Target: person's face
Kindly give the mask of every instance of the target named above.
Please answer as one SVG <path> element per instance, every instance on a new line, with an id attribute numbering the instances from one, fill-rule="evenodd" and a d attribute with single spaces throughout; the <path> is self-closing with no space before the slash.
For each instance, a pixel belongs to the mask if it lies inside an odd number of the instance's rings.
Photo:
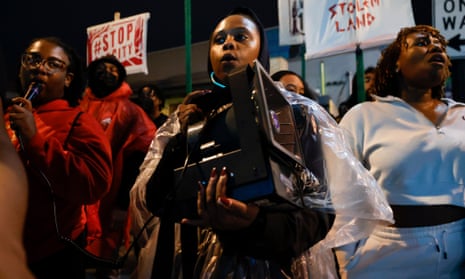
<path id="1" fill-rule="evenodd" d="M 105 62 L 104 65 L 104 67 L 107 73 L 109 73 L 115 77 L 117 81 L 119 79 L 119 75 L 118 68 L 117 66 L 111 63 Z"/>
<path id="2" fill-rule="evenodd" d="M 153 101 L 155 111 L 160 111 L 161 101 L 156 94 L 156 93 L 152 88 L 148 87 L 144 87 L 142 90 L 143 94 L 152 100 L 152 103 Z"/>
<path id="3" fill-rule="evenodd" d="M 101 63 L 97 65 L 95 73 L 97 79 L 103 88 L 107 89 L 109 94 L 110 93 L 117 89 L 119 85 L 119 76 L 118 67 L 115 65 L 111 63 L 107 62 L 99 62 Z"/>
<path id="4" fill-rule="evenodd" d="M 231 15 L 222 20 L 216 27 L 212 34 L 212 38 L 210 42 L 210 59 L 215 76 L 220 80 L 224 80 L 228 73 L 230 73 L 233 69 L 250 64 L 258 57 L 260 49 L 260 34 L 257 26 L 252 20 L 242 15 Z"/>
<path id="5" fill-rule="evenodd" d="M 369 89 L 373 87 L 374 83 L 375 74 L 373 73 L 366 73 L 364 76 L 364 87 L 366 93 L 367 91 L 368 93 Z"/>
<path id="6" fill-rule="evenodd" d="M 114 62 L 103 59 L 92 63 L 94 63 L 89 71 L 89 86 L 96 97 L 101 98 L 105 97 L 111 94 L 117 90 L 121 86 L 122 80 L 120 80 L 120 72 L 118 71 L 118 67 Z"/>
<path id="7" fill-rule="evenodd" d="M 159 111 L 161 106 L 161 101 L 155 94 L 151 96 L 151 99 L 154 105 L 154 107 L 155 111 Z"/>
<path id="8" fill-rule="evenodd" d="M 67 72 L 67 67 L 69 66 L 70 62 L 67 55 L 61 47 L 53 43 L 43 40 L 36 41 L 27 48 L 23 56 L 19 75 L 22 87 L 26 89 L 32 81 L 39 81 L 44 85 L 39 95 L 34 99 L 34 103 L 45 103 L 53 100 L 62 98 L 64 94 L 64 88 L 69 86 L 73 78 L 73 74 Z"/>
<path id="9" fill-rule="evenodd" d="M 282 76 L 280 80 L 286 90 L 294 92 L 299 94 L 303 94 L 305 93 L 304 86 L 303 82 L 300 79 L 300 78 L 294 75 L 290 74 L 285 74 L 287 75 Z"/>
<path id="10" fill-rule="evenodd" d="M 425 32 L 419 32 L 415 33 L 412 33 L 407 36 L 405 42 L 402 47 L 397 63 L 398 68 L 407 86 L 426 89 L 434 87 L 440 84 L 446 79 L 447 68 L 450 63 L 449 59 L 445 51 L 445 46 L 440 43 L 439 39 Z"/>

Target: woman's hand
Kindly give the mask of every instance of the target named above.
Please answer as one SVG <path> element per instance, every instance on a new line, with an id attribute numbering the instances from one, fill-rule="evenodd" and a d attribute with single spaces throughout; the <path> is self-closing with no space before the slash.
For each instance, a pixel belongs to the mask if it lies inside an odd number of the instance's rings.
<path id="1" fill-rule="evenodd" d="M 10 126 L 15 130 L 21 133 L 24 140 L 29 140 L 35 135 L 37 131 L 33 114 L 32 113 L 32 103 L 28 100 L 22 97 L 16 97 L 12 99 L 13 105 L 9 107 L 8 113 L 9 113 Z"/>
<path id="2" fill-rule="evenodd" d="M 198 90 L 192 92 L 185 97 L 182 103 L 178 107 L 178 116 L 181 126 L 182 131 L 186 132 L 188 126 L 197 122 L 203 120 L 204 116 L 202 110 L 195 104 L 190 103 L 197 98 L 202 96 L 211 92 L 210 90 Z"/>
<path id="3" fill-rule="evenodd" d="M 197 202 L 197 209 L 200 219 L 195 220 L 189 219 L 183 219 L 180 223 L 200 226 L 209 226 L 215 229 L 224 230 L 238 230 L 250 226 L 258 214 L 259 210 L 258 206 L 251 204 L 247 204 L 237 200 L 226 197 L 228 175 L 225 167 L 224 166 L 219 177 L 216 168 L 212 169 L 210 178 L 206 189 L 199 181 L 199 188 Z"/>

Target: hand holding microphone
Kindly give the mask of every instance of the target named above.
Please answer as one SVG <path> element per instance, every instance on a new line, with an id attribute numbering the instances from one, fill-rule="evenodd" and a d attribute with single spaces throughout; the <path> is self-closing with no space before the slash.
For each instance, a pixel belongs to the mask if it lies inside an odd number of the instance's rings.
<path id="1" fill-rule="evenodd" d="M 34 117 L 32 113 L 32 105 L 31 101 L 39 95 L 42 89 L 43 85 L 42 83 L 33 81 L 28 87 L 24 97 L 16 97 L 12 99 L 13 105 L 9 108 L 10 126 L 16 131 L 18 139 L 22 140 L 22 138 L 26 139 L 30 139 L 35 135 L 36 131 L 36 127 Z"/>
<path id="2" fill-rule="evenodd" d="M 187 126 L 202 120 L 203 118 L 203 113 L 201 109 L 194 103 L 192 103 L 194 100 L 211 92 L 210 90 L 198 90 L 193 92 L 192 92 L 184 98 L 183 102 L 178 107 L 178 117 L 181 125 L 181 129 L 183 132 L 187 132 Z"/>
<path id="3" fill-rule="evenodd" d="M 25 99 L 31 101 L 40 94 L 40 90 L 41 91 L 43 87 L 43 83 L 35 81 L 31 82 L 25 95 L 24 96 Z"/>

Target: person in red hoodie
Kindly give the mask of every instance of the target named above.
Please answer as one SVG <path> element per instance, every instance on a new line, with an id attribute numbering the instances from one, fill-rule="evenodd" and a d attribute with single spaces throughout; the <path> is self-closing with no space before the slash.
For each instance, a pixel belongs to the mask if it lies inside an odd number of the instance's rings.
<path id="1" fill-rule="evenodd" d="M 112 177 L 112 161 L 110 144 L 98 122 L 88 114 L 81 111 L 78 101 L 82 94 L 85 84 L 84 74 L 82 62 L 73 49 L 56 37 L 45 37 L 32 40 L 21 57 L 20 78 L 21 85 L 25 92 L 24 97 L 17 97 L 12 99 L 5 118 L 10 139 L 20 156 L 27 173 L 29 187 L 28 204 L 24 232 L 24 242 L 29 268 L 37 278 L 85 278 L 84 254 L 72 244 L 81 244 L 85 238 L 86 217 L 84 213 L 84 205 L 95 203 L 109 191 Z"/>
<path id="2" fill-rule="evenodd" d="M 126 80 L 126 70 L 120 61 L 114 56 L 104 56 L 91 62 L 88 66 L 88 86 L 81 102 L 81 108 L 92 115 L 101 125 L 111 143 L 113 158 L 114 173 L 110 192 L 101 200 L 99 205 L 88 206 L 88 213 L 93 211 L 94 217 L 98 210 L 98 218 L 94 218 L 93 222 L 101 222 L 102 232 L 102 237 L 90 243 L 88 250 L 101 257 L 112 259 L 118 258 L 119 248 L 123 245 L 128 246 L 130 235 L 130 226 L 128 213 L 129 199 L 129 192 L 139 172 L 139 167 L 145 156 L 156 131 L 156 126 L 141 108 L 129 99 L 133 92 Z M 119 274 L 119 270 L 105 267 L 98 267 L 96 271 L 97 278 L 107 278 L 108 274 Z"/>

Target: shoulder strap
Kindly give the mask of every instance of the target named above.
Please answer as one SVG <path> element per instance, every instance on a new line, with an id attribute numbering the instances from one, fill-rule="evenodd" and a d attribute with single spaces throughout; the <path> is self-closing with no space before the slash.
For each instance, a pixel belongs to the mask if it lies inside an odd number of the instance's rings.
<path id="1" fill-rule="evenodd" d="M 77 121 L 82 113 L 84 112 L 80 111 L 75 117 L 71 125 L 70 129 L 66 138 L 64 142 L 64 143 L 63 147 L 66 148 L 70 137 L 73 130 L 77 123 Z"/>

